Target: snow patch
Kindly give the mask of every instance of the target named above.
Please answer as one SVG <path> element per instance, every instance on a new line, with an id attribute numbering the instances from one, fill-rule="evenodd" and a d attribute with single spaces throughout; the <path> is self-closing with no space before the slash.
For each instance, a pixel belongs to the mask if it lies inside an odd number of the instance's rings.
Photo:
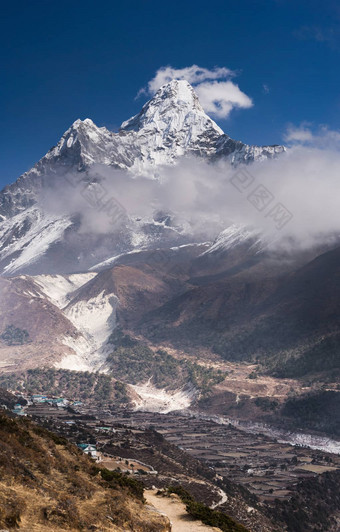
<path id="1" fill-rule="evenodd" d="M 61 369 L 65 369 L 77 371 L 94 371 L 95 363 L 95 359 L 91 356 L 92 350 L 92 345 L 82 336 L 76 338 L 70 337 L 64 337 L 62 343 L 73 350 L 75 354 L 70 354 L 65 356 L 61 361 L 55 364 L 55 367 Z"/>
<path id="2" fill-rule="evenodd" d="M 202 256 L 212 253 L 217 252 L 223 252 L 229 250 L 247 242 L 251 244 L 255 239 L 254 249 L 256 244 L 260 244 L 260 241 L 258 239 L 258 234 L 255 230 L 251 230 L 248 228 L 236 224 L 232 224 L 226 229 L 221 232 L 217 237 L 215 241 L 207 250 L 202 253 Z"/>
<path id="3" fill-rule="evenodd" d="M 16 256 L 4 269 L 5 274 L 12 274 L 20 269 L 36 262 L 48 249 L 53 244 L 62 238 L 65 231 L 73 222 L 67 217 L 55 218 L 42 212 L 37 208 L 31 208 L 15 216 L 11 219 L 2 224 L 0 231 L 0 247 L 4 246 L 4 250 L 1 255 L 2 260 L 12 255 Z M 22 231 L 25 226 L 29 226 L 29 229 L 21 236 Z M 18 236 L 12 236 L 18 233 Z"/>
<path id="4" fill-rule="evenodd" d="M 139 410 L 152 412 L 167 413 L 178 410 L 183 410 L 189 408 L 195 396 L 195 390 L 184 390 L 168 391 L 164 389 L 158 389 L 152 385 L 150 381 L 140 385 L 131 385 L 135 392 L 140 396 L 140 400 L 135 400 L 135 411 Z"/>
<path id="5" fill-rule="evenodd" d="M 116 323 L 116 309 L 118 302 L 118 298 L 114 295 L 104 295 L 103 291 L 95 297 L 88 300 L 82 300 L 75 303 L 65 309 L 65 314 L 72 324 L 88 338 L 95 349 L 101 348 L 108 339 Z"/>
<path id="6" fill-rule="evenodd" d="M 68 369 L 92 371 L 98 371 L 102 369 L 105 364 L 107 352 L 106 343 L 110 335 L 116 324 L 116 309 L 118 302 L 118 298 L 114 295 L 105 295 L 103 291 L 95 297 L 88 300 L 84 300 L 78 301 L 74 304 L 70 303 L 64 310 L 64 314 L 77 329 L 80 334 L 77 338 L 67 337 L 63 338 L 63 343 L 72 349 L 76 353 L 73 355 L 68 355 L 56 366 L 64 369 Z"/>
<path id="7" fill-rule="evenodd" d="M 109 258 L 104 261 L 97 264 L 88 269 L 91 272 L 97 271 L 96 270 L 111 266 L 112 265 L 119 259 L 126 256 L 140 253 L 146 249 L 136 249 L 138 250 L 133 250 L 128 252 L 119 254 L 115 256 Z"/>
<path id="8" fill-rule="evenodd" d="M 67 147 L 70 148 L 72 146 L 74 139 L 72 135 L 68 138 L 67 143 Z"/>
<path id="9" fill-rule="evenodd" d="M 85 273 L 83 274 L 74 274 L 65 276 L 61 275 L 42 275 L 34 276 L 35 283 L 39 285 L 43 293 L 50 301 L 52 303 L 62 310 L 69 302 L 72 293 L 96 276 L 96 273 Z"/>

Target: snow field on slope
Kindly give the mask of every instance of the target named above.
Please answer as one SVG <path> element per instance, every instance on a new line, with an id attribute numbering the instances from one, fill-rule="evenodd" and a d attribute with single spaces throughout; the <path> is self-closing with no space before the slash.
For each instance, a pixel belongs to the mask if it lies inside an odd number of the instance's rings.
<path id="1" fill-rule="evenodd" d="M 195 390 L 184 390 L 168 391 L 164 389 L 159 389 L 153 386 L 150 381 L 141 385 L 132 385 L 132 387 L 136 393 L 140 396 L 140 400 L 135 402 L 135 410 L 142 410 L 152 412 L 167 413 L 178 410 L 189 408 L 195 396 Z"/>
<path id="2" fill-rule="evenodd" d="M 85 274 L 57 275 L 42 275 L 34 276 L 34 280 L 41 288 L 43 292 L 51 302 L 61 309 L 68 304 L 71 294 L 96 276 L 96 273 L 84 273 Z"/>

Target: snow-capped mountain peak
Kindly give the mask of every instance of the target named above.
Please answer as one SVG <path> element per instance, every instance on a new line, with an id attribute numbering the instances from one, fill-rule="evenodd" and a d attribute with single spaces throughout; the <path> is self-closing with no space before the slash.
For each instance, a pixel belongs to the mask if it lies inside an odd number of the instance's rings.
<path id="1" fill-rule="evenodd" d="M 30 170 L 24 174 L 14 183 L 6 187 L 0 194 L 0 267 L 2 272 L 11 273 L 30 270 L 32 264 L 45 259 L 54 246 L 64 247 L 67 240 L 67 254 L 73 253 L 74 259 L 71 266 L 69 261 L 68 272 L 91 266 L 107 259 L 106 248 L 110 248 L 110 256 L 115 255 L 118 248 L 118 253 L 130 251 L 140 242 L 140 234 L 136 239 L 133 235 L 121 234 L 119 247 L 116 240 L 105 245 L 92 235 L 98 244 L 98 255 L 90 248 L 87 253 L 75 251 L 84 247 L 82 237 L 77 231 L 74 213 L 52 219 L 39 203 L 39 199 L 46 189 L 53 188 L 55 194 L 64 187 L 68 175 L 79 173 L 76 182 L 87 181 L 91 165 L 103 165 L 126 172 L 135 177 L 142 176 L 157 178 L 162 175 L 162 166 L 176 164 L 180 157 L 197 156 L 210 161 L 223 158 L 235 165 L 275 157 L 285 149 L 280 146 L 261 147 L 248 145 L 230 139 L 204 111 L 194 90 L 186 80 L 173 80 L 160 88 L 151 100 L 146 103 L 138 114 L 122 124 L 119 132 L 112 132 L 104 127 L 99 127 L 89 118 L 76 120 L 62 136 L 58 143 Z M 151 229 L 146 226 L 144 236 L 152 246 Z M 87 257 L 85 263 L 79 264 L 78 256 Z M 55 266 L 52 260 L 48 267 L 53 272 Z M 34 271 L 44 271 L 33 266 Z"/>
<path id="2" fill-rule="evenodd" d="M 122 124 L 121 130 L 128 131 L 134 131 L 146 133 L 162 133 L 167 136 L 176 135 L 183 131 L 187 132 L 187 141 L 189 142 L 196 139 L 200 135 L 212 130 L 219 136 L 224 133 L 215 122 L 206 115 L 192 86 L 186 80 L 174 80 L 161 87 L 152 99 L 145 104 L 139 114 L 138 114 Z"/>
<path id="3" fill-rule="evenodd" d="M 200 154 L 208 157 L 216 152 L 215 146 L 218 139 L 224 133 L 221 129 L 204 111 L 194 90 L 186 80 L 173 80 L 160 88 L 152 99 L 146 103 L 138 114 L 123 123 L 120 129 L 120 133 L 133 135 L 137 144 L 141 149 L 141 159 L 136 159 L 132 168 L 136 173 L 145 172 L 153 174 L 153 168 L 161 164 L 172 164 L 180 157 L 187 154 Z"/>
<path id="4" fill-rule="evenodd" d="M 79 166 L 85 166 L 94 162 L 97 162 L 95 152 L 100 150 L 100 145 L 111 140 L 113 134 L 104 127 L 97 127 L 91 119 L 87 118 L 85 120 L 77 119 L 63 135 L 57 145 L 46 154 L 45 158 L 49 160 L 61 157 L 72 158 L 74 165 L 76 157 Z"/>

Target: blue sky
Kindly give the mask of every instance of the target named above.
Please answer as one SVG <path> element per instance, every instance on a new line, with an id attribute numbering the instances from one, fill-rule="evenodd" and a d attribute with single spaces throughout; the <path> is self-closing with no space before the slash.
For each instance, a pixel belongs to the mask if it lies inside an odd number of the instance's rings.
<path id="1" fill-rule="evenodd" d="M 160 67 L 170 65 L 175 68 L 184 68 L 194 64 L 207 68 L 225 67 L 238 73 L 233 80 L 254 103 L 250 108 L 233 110 L 226 119 L 218 118 L 217 122 L 230 136 L 248 143 L 267 144 L 282 143 L 284 132 L 290 124 L 298 125 L 305 121 L 315 126 L 326 124 L 332 129 L 339 130 L 340 108 L 340 4 L 331 0 L 292 1 L 288 0 L 178 1 L 131 0 L 127 2 L 75 0 L 14 1 L 2 6 L 0 36 L 1 81 L 0 86 L 1 151 L 0 186 L 12 182 L 46 153 L 75 119 L 89 117 L 98 125 L 116 129 L 122 121 L 136 113 L 147 99 L 145 95 L 135 100 L 136 93 L 150 81 Z"/>

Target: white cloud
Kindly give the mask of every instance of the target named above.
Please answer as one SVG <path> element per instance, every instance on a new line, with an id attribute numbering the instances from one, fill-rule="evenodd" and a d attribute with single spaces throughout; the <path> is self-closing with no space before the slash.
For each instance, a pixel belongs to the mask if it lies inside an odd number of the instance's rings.
<path id="1" fill-rule="evenodd" d="M 301 124 L 301 125 L 296 127 L 292 125 L 288 126 L 286 133 L 284 134 L 284 138 L 285 142 L 294 143 L 305 143 L 313 140 L 313 135 L 310 128 L 305 125 Z"/>
<path id="2" fill-rule="evenodd" d="M 180 69 L 174 68 L 170 66 L 160 68 L 153 79 L 148 82 L 148 89 L 151 94 L 155 93 L 161 86 L 169 82 L 173 79 L 185 79 L 191 84 L 195 85 L 207 80 L 225 79 L 236 75 L 233 71 L 225 67 L 216 67 L 211 70 L 194 65 Z"/>
<path id="3" fill-rule="evenodd" d="M 155 211 L 172 213 L 175 223 L 186 228 L 190 227 L 195 238 L 202 240 L 211 240 L 232 222 L 255 229 L 275 249 L 295 249 L 338 242 L 340 231 L 340 212 L 339 208 L 340 186 L 339 174 L 340 162 L 340 133 L 321 126 L 307 146 L 299 142 L 278 158 L 261 161 L 236 169 L 226 160 L 212 164 L 197 158 L 184 158 L 173 166 L 159 167 L 161 181 L 145 178 L 135 178 L 122 171 L 103 165 L 96 165 L 88 170 L 87 179 L 94 181 L 106 191 L 107 198 L 115 198 L 117 204 L 123 206 L 121 220 L 125 222 L 125 211 L 134 218 L 151 220 Z M 65 186 L 62 195 L 56 195 L 54 188 L 42 200 L 43 208 L 53 213 L 73 215 L 77 212 L 81 213 L 81 224 L 80 233 L 112 233 L 112 221 L 104 209 L 100 212 L 88 202 L 78 187 Z M 292 214 L 292 219 L 279 231 L 271 210 L 279 204 Z M 250 198 L 260 189 L 265 190 L 271 197 L 267 206 L 260 210 Z M 251 179 L 244 189 L 234 185 L 239 171 Z M 80 179 L 78 173 L 68 178 L 73 183 Z M 60 182 L 54 179 L 53 183 Z"/>
<path id="4" fill-rule="evenodd" d="M 203 68 L 196 65 L 192 65 L 181 69 L 177 69 L 170 66 L 160 68 L 149 82 L 147 88 L 142 89 L 138 92 L 137 97 L 144 92 L 153 95 L 160 87 L 174 79 L 187 80 L 190 84 L 194 86 L 196 92 L 205 111 L 219 118 L 226 118 L 234 108 L 247 108 L 252 107 L 253 103 L 251 99 L 233 82 L 229 79 L 236 75 L 235 72 L 225 67 L 216 67 L 212 69 Z"/>
<path id="5" fill-rule="evenodd" d="M 205 82 L 200 84 L 195 88 L 196 92 L 205 111 L 214 115 L 220 118 L 224 118 L 227 117 L 233 108 L 247 108 L 252 107 L 253 104 L 251 99 L 246 94 L 241 91 L 237 85 L 230 81 L 214 81 L 212 82 Z"/>
<path id="6" fill-rule="evenodd" d="M 313 131 L 312 124 L 304 122 L 298 126 L 289 125 L 284 135 L 283 134 L 284 141 L 292 145 L 303 145 L 329 149 L 340 149 L 340 131 L 328 129 L 328 126 L 323 125 L 319 126 Z"/>
<path id="7" fill-rule="evenodd" d="M 202 232 L 213 226 L 213 220 L 219 220 L 224 229 L 231 222 L 255 229 L 272 248 L 279 249 L 308 248 L 317 245 L 331 243 L 339 239 L 340 223 L 339 197 L 340 193 L 339 169 L 340 165 L 340 151 L 332 147 L 306 146 L 300 144 L 290 148 L 278 158 L 258 161 L 240 170 L 247 173 L 254 181 L 243 191 L 234 186 L 234 177 L 240 169 L 235 169 L 226 160 L 214 165 L 195 160 L 183 160 L 176 166 L 163 169 L 164 183 L 158 197 L 162 211 L 168 209 L 189 220 L 197 232 Z M 278 230 L 272 211 L 279 204 L 293 216 L 285 226 Z M 272 198 L 263 210 L 258 210 L 255 203 L 250 200 L 251 195 L 260 188 L 267 191 Z"/>

